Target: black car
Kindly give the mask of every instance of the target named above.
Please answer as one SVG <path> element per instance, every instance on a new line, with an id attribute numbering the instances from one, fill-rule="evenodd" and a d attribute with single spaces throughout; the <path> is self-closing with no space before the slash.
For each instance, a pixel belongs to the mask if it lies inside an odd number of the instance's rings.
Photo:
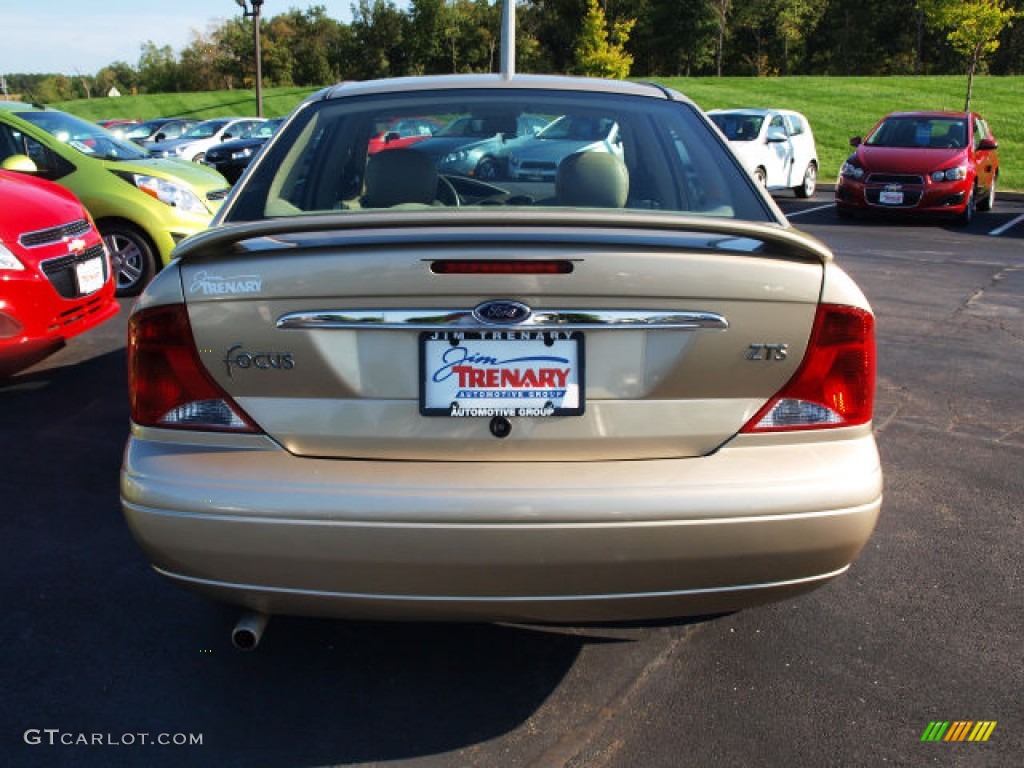
<path id="1" fill-rule="evenodd" d="M 252 159 L 267 140 L 273 135 L 283 122 L 285 118 L 276 118 L 267 121 L 259 127 L 247 138 L 225 141 L 218 145 L 210 148 L 205 154 L 204 163 L 212 167 L 219 172 L 232 184 L 236 182 Z"/>

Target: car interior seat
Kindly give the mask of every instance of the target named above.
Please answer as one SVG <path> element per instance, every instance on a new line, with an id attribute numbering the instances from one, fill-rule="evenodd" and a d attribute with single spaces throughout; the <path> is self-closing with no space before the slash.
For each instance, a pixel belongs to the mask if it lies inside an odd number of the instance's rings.
<path id="1" fill-rule="evenodd" d="M 556 199 L 559 205 L 583 207 L 624 208 L 629 192 L 629 175 L 625 164 L 618 156 L 605 152 L 583 152 L 567 156 L 559 165 L 556 173 L 555 186 Z"/>
<path id="2" fill-rule="evenodd" d="M 404 204 L 432 205 L 435 201 L 438 184 L 438 174 L 434 159 L 425 154 L 408 148 L 397 148 L 378 152 L 368 158 L 366 167 L 364 195 L 361 203 L 362 207 L 383 208 Z"/>

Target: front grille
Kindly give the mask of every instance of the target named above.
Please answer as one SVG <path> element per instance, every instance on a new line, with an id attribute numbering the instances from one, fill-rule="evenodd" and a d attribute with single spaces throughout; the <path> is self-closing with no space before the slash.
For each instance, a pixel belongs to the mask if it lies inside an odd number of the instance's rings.
<path id="1" fill-rule="evenodd" d="M 221 189 L 215 190 L 207 194 L 207 201 L 216 202 L 224 200 L 230 192 L 230 188 L 223 188 Z"/>
<path id="2" fill-rule="evenodd" d="M 867 183 L 872 184 L 894 184 L 923 186 L 925 182 L 923 177 L 918 175 L 900 174 L 870 174 L 867 179 Z"/>
<path id="3" fill-rule="evenodd" d="M 90 231 L 91 226 L 88 220 L 81 219 L 59 226 L 22 234 L 19 238 L 19 243 L 22 247 L 30 248 L 43 246 L 62 241 L 66 238 L 80 237 Z"/>
<path id="4" fill-rule="evenodd" d="M 105 302 L 100 294 L 94 294 L 66 309 L 55 316 L 49 326 L 51 331 L 76 324 L 104 309 Z"/>
<path id="5" fill-rule="evenodd" d="M 103 267 L 104 283 L 109 275 L 109 264 L 104 246 L 98 244 L 82 252 L 44 261 L 40 265 L 42 270 L 61 297 L 65 299 L 73 299 L 79 297 L 78 286 L 75 271 L 75 265 L 97 257 L 101 258 Z"/>
<path id="6" fill-rule="evenodd" d="M 875 188 L 870 188 L 865 190 L 865 195 L 866 199 L 869 204 L 885 208 L 899 208 L 914 207 L 920 202 L 923 192 L 921 189 L 905 189 L 901 190 L 903 194 L 903 202 L 898 204 L 881 203 L 880 198 L 883 189 Z"/>

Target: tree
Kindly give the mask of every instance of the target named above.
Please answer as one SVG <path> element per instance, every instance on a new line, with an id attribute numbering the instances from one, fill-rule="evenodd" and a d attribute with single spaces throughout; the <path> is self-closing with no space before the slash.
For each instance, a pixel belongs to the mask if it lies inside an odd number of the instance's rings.
<path id="1" fill-rule="evenodd" d="M 717 34 L 715 59 L 716 67 L 716 75 L 722 78 L 724 45 L 728 27 L 728 19 L 731 8 L 731 0 L 709 0 L 717 21 Z"/>
<path id="2" fill-rule="evenodd" d="M 145 91 L 155 93 L 180 91 L 182 81 L 180 67 L 170 46 L 157 47 L 151 40 L 141 45 L 142 52 L 140 56 L 138 67 L 140 84 Z"/>
<path id="3" fill-rule="evenodd" d="M 136 93 L 138 88 L 138 74 L 130 65 L 122 61 L 117 61 L 104 68 L 96 75 L 96 82 L 102 93 L 107 93 L 113 86 L 123 94 Z"/>
<path id="4" fill-rule="evenodd" d="M 1015 9 L 1005 7 L 1004 0 L 921 0 L 921 6 L 930 25 L 943 30 L 948 30 L 947 39 L 955 50 L 967 59 L 967 85 L 964 111 L 970 110 L 974 74 L 986 56 L 994 52 L 999 46 L 998 36 L 1020 14 Z"/>
<path id="5" fill-rule="evenodd" d="M 597 0 L 588 0 L 586 16 L 583 21 L 583 26 L 574 48 L 575 72 L 580 75 L 619 79 L 628 77 L 634 58 L 624 50 L 625 44 L 636 21 L 632 19 L 613 22 L 610 34 L 608 29 L 606 17 Z"/>
<path id="6" fill-rule="evenodd" d="M 820 20 L 826 9 L 827 0 L 779 0 L 776 7 L 778 30 L 784 44 L 782 74 L 789 74 L 789 60 L 792 46 L 800 42 L 813 30 Z"/>
<path id="7" fill-rule="evenodd" d="M 353 20 L 351 26 L 361 57 L 355 64 L 357 78 L 364 79 L 404 76 L 410 73 L 410 52 L 407 48 L 408 17 L 390 0 L 360 0 L 358 6 L 353 6 Z"/>

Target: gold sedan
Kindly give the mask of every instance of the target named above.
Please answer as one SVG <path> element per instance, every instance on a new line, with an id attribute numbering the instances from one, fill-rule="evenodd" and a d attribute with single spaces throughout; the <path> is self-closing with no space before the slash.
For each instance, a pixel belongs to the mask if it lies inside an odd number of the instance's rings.
<path id="1" fill-rule="evenodd" d="M 132 426 L 120 482 L 124 515 L 157 571 L 183 586 L 254 611 L 359 618 L 560 622 L 639 620 L 725 612 L 806 592 L 845 572 L 871 535 L 881 505 L 882 476 L 871 424 L 875 381 L 874 319 L 865 297 L 823 244 L 793 229 L 728 150 L 725 140 L 695 105 L 679 93 L 646 84 L 521 75 L 448 77 L 341 84 L 304 102 L 270 141 L 207 232 L 188 240 L 142 295 L 131 318 L 129 352 Z M 377 126 L 405 117 L 511 119 L 523 114 L 617 123 L 621 137 L 616 151 L 569 148 L 553 180 L 492 183 L 439 173 L 435 158 L 408 147 L 367 153 Z"/>

